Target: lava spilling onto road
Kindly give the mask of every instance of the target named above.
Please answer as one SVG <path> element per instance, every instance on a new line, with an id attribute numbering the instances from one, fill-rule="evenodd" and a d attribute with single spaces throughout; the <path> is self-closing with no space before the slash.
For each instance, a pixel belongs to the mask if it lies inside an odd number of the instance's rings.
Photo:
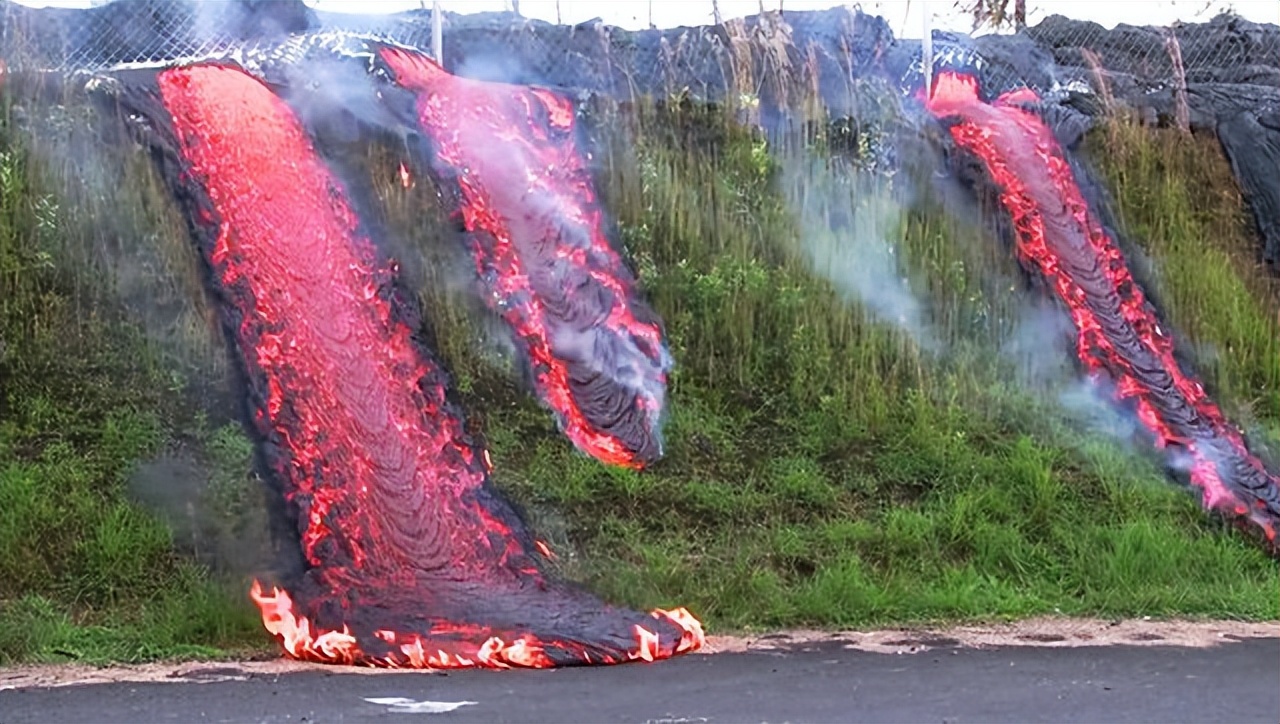
<path id="1" fill-rule="evenodd" d="M 1007 93 L 989 103 L 981 101 L 979 81 L 970 74 L 945 69 L 937 75 L 925 106 L 948 126 L 955 144 L 978 157 L 1000 192 L 1001 202 L 1013 220 L 1020 260 L 1043 277 L 1068 309 L 1077 333 L 1076 354 L 1092 380 L 1113 390 L 1117 402 L 1129 406 L 1175 467 L 1188 471 L 1191 483 L 1201 491 L 1204 507 L 1255 524 L 1274 547 L 1280 515 L 1280 479 L 1249 451 L 1240 430 L 1230 424 L 1199 382 L 1175 360 L 1173 340 L 1162 330 L 1156 311 L 1133 277 L 1117 243 L 1087 203 L 1070 164 L 1051 130 L 1028 106 L 1039 98 L 1027 89 Z"/>
<path id="2" fill-rule="evenodd" d="M 447 396 L 448 379 L 417 338 L 418 313 L 397 287 L 396 266 L 379 258 L 342 184 L 320 157 L 307 131 L 286 103 L 259 80 L 233 65 L 209 63 L 124 74 L 118 100 L 156 153 L 212 273 L 225 324 L 236 342 L 249 390 L 253 420 L 266 459 L 296 517 L 307 570 L 284 589 L 252 587 L 266 627 L 292 657 L 317 661 L 399 667 L 536 667 L 658 659 L 697 648 L 703 641 L 701 625 L 684 609 L 646 614 L 610 607 L 593 596 L 545 574 L 540 557 L 548 553 L 490 482 L 488 455 L 465 434 L 462 418 Z"/>
<path id="3" fill-rule="evenodd" d="M 579 449 L 607 463 L 641 468 L 661 456 L 659 427 L 671 359 L 664 346 L 660 321 L 635 293 L 635 279 L 611 245 L 604 216 L 577 138 L 575 106 L 570 99 L 549 90 L 465 79 L 450 74 L 419 52 L 392 46 L 374 46 L 395 86 L 413 96 L 409 106 L 417 118 L 407 119 L 430 140 L 431 157 L 415 159 L 428 165 L 438 182 L 449 187 L 455 214 L 468 234 L 471 251 L 490 307 L 508 323 L 528 365 L 538 395 L 555 413 L 563 430 Z"/>

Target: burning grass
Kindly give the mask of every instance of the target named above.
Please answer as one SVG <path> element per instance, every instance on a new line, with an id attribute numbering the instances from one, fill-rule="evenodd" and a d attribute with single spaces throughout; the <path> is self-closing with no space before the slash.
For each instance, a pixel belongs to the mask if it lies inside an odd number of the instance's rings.
<path id="1" fill-rule="evenodd" d="M 811 272 L 786 198 L 804 194 L 818 228 L 877 203 L 877 186 L 835 187 L 829 173 L 795 173 L 779 195 L 776 162 L 761 139 L 728 125 L 721 111 L 686 107 L 626 115 L 632 135 L 615 137 L 600 155 L 599 184 L 650 302 L 665 320 L 676 365 L 670 379 L 665 458 L 643 472 L 605 467 L 572 449 L 537 402 L 519 390 L 510 353 L 494 347 L 453 273 L 468 266 L 452 246 L 427 183 L 404 185 L 384 147 L 365 160 L 380 203 L 378 220 L 402 237 L 405 275 L 420 284 L 438 348 L 493 454 L 496 482 L 523 505 L 558 557 L 553 566 L 614 602 L 644 608 L 679 600 L 705 620 L 710 630 L 806 625 L 845 626 L 938 619 L 1021 617 L 1041 613 L 1280 618 L 1275 561 L 1203 515 L 1193 497 L 1171 487 L 1148 459 L 1063 417 L 1055 401 L 1033 397 L 994 348 L 1015 329 L 1022 298 L 1010 256 L 977 224 L 958 223 L 927 193 L 881 223 L 946 355 L 933 359 L 902 328 L 879 321 Z M 227 576 L 174 517 L 138 505 L 129 485 L 138 462 L 180 451 L 213 472 L 219 503 L 184 498 L 200 512 L 244 503 L 254 481 L 242 434 L 227 426 L 225 352 L 208 322 L 189 237 L 141 158 L 122 154 L 123 179 L 110 184 L 66 183 L 58 163 L 32 164 L 6 124 L 0 137 L 0 377 L 0 658 L 134 660 L 173 655 L 205 655 L 267 641 L 240 578 Z M 1090 140 L 1123 225 L 1152 257 L 1168 318 L 1195 343 L 1203 375 L 1228 413 L 1277 447 L 1280 321 L 1274 283 L 1255 272 L 1239 198 L 1224 184 L 1193 181 L 1227 178 L 1226 163 L 1211 142 L 1120 126 Z"/>

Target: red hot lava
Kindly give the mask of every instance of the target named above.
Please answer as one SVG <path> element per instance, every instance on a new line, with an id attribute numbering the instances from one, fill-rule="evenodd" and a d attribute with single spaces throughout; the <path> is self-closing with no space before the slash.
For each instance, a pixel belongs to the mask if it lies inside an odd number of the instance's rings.
<path id="1" fill-rule="evenodd" d="M 926 107 L 949 124 L 954 142 L 979 158 L 1001 193 L 1002 203 L 1013 219 L 1020 259 L 1044 277 L 1067 307 L 1077 332 L 1077 355 L 1094 381 L 1110 380 L 1118 400 L 1129 403 L 1160 449 L 1167 449 L 1189 469 L 1190 480 L 1202 493 L 1204 507 L 1255 523 L 1273 545 L 1280 516 L 1280 479 L 1247 449 L 1244 438 L 1206 394 L 1201 384 L 1175 361 L 1173 340 L 1162 330 L 1155 310 L 1135 281 L 1118 246 L 1086 202 L 1064 152 L 1042 119 L 1020 104 L 1038 101 L 1036 94 L 1024 89 L 1006 94 L 989 104 L 980 100 L 978 81 L 974 76 L 944 69 L 938 74 Z"/>
<path id="2" fill-rule="evenodd" d="M 295 511 L 307 570 L 288 590 L 252 588 L 266 626 L 293 658 L 397 667 L 532 667 L 658 659 L 696 648 L 703 642 L 700 624 L 683 609 L 643 614 L 609 607 L 594 597 L 543 574 L 536 541 L 489 481 L 487 457 L 465 434 L 461 418 L 446 396 L 447 378 L 414 336 L 419 323 L 411 304 L 397 291 L 394 266 L 380 260 L 340 182 L 320 158 L 295 114 L 267 86 L 234 66 L 202 64 L 142 74 L 142 81 L 126 84 L 120 102 L 145 123 L 211 269 L 229 329 L 237 341 L 266 458 Z"/>
<path id="3" fill-rule="evenodd" d="M 453 76 L 422 54 L 398 47 L 379 46 L 378 54 L 398 86 L 414 95 L 415 125 L 430 139 L 434 156 L 425 160 L 443 183 L 456 187 L 457 212 L 469 236 L 477 272 L 487 288 L 489 305 L 508 323 L 531 366 L 537 394 L 556 414 L 563 430 L 579 449 L 607 463 L 639 467 L 660 457 L 659 422 L 671 360 L 663 345 L 661 323 L 636 295 L 634 279 L 605 234 L 605 220 L 576 139 L 575 108 L 571 100 L 545 89 L 469 80 Z"/>

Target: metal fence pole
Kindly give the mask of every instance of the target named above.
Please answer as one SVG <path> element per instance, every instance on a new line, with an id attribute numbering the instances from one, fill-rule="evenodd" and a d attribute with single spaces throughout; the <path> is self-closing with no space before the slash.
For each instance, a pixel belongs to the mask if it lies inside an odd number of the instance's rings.
<path id="1" fill-rule="evenodd" d="M 1166 49 L 1169 55 L 1172 65 L 1174 80 L 1175 115 L 1177 126 L 1184 133 L 1190 133 L 1190 124 L 1185 67 L 1181 51 L 1181 47 L 1173 28 L 1165 27 Z"/>
<path id="2" fill-rule="evenodd" d="M 443 43 L 442 22 L 442 14 L 439 0 L 433 0 L 432 21 L 432 50 L 435 61 L 443 67 L 444 65 L 442 47 Z"/>
<path id="3" fill-rule="evenodd" d="M 933 53 L 932 42 L 931 19 L 927 0 L 919 0 L 922 13 L 922 64 L 924 72 L 925 99 L 932 98 L 932 57 Z"/>

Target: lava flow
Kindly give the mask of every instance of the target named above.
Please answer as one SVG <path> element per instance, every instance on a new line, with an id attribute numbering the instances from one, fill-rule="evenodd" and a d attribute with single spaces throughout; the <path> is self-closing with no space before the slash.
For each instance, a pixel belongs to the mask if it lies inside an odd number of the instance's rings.
<path id="1" fill-rule="evenodd" d="M 1167 450 L 1173 466 L 1188 469 L 1191 483 L 1201 490 L 1204 507 L 1256 524 L 1273 546 L 1280 517 L 1280 479 L 1247 449 L 1242 433 L 1231 425 L 1197 380 L 1177 364 L 1172 339 L 1162 331 L 1156 311 L 1132 276 L 1119 247 L 1087 203 L 1064 152 L 1045 123 L 1023 104 L 1039 100 L 1033 92 L 1024 89 L 1006 94 L 989 103 L 981 101 L 976 77 L 950 69 L 938 73 L 926 107 L 947 124 L 957 145 L 978 157 L 1001 193 L 1001 202 L 1013 220 L 1020 260 L 1043 277 L 1067 307 L 1077 332 L 1076 353 L 1092 379 L 1111 383 L 1118 401 L 1130 405 L 1159 448 Z"/>
<path id="2" fill-rule="evenodd" d="M 285 588 L 252 588 L 265 624 L 290 656 L 313 661 L 399 667 L 525 667 L 654 660 L 697 648 L 703 642 L 700 624 L 683 609 L 645 614 L 615 608 L 544 573 L 534 538 L 489 480 L 487 455 L 466 436 L 460 416 L 447 397 L 447 378 L 416 337 L 419 321 L 411 302 L 397 289 L 394 265 L 379 259 L 342 185 L 319 156 L 302 124 L 282 99 L 237 66 L 205 63 L 162 70 L 121 72 L 119 102 L 154 147 L 210 268 L 226 326 L 236 341 L 265 458 L 295 513 L 307 570 Z"/>
<path id="3" fill-rule="evenodd" d="M 640 467 L 660 457 L 659 423 L 671 359 L 663 344 L 661 323 L 636 294 L 635 280 L 609 242 L 604 215 L 576 140 L 575 107 L 570 100 L 549 90 L 470 80 L 453 76 L 419 52 L 393 46 L 375 46 L 396 87 L 412 95 L 413 122 L 432 143 L 432 158 L 421 158 L 457 203 L 456 214 L 469 235 L 472 254 L 491 308 L 507 322 L 530 365 L 536 391 L 556 415 L 564 432 L 579 449 L 607 463 Z"/>

